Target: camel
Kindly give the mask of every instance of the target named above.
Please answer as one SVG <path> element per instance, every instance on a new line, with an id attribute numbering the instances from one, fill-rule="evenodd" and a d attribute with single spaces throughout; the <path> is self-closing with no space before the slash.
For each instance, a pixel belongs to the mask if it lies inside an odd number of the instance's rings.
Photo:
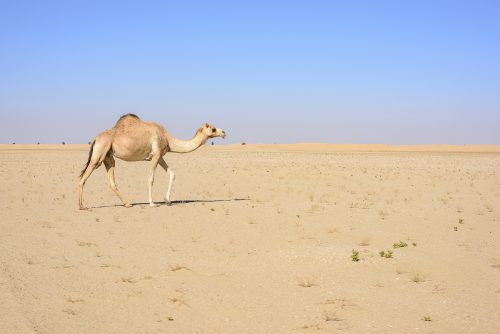
<path id="1" fill-rule="evenodd" d="M 167 152 L 184 153 L 192 152 L 204 144 L 210 138 L 225 137 L 225 132 L 206 123 L 199 129 L 191 140 L 181 140 L 174 137 L 170 134 L 158 123 L 142 121 L 137 115 L 131 114 L 122 115 L 113 128 L 104 131 L 97 136 L 91 145 L 88 160 L 80 175 L 79 188 L 79 204 L 80 210 L 88 209 L 83 205 L 83 190 L 85 183 L 93 171 L 103 163 L 106 168 L 111 189 L 118 196 L 125 207 L 133 206 L 119 193 L 114 177 L 115 157 L 125 161 L 151 161 L 148 187 L 149 193 L 149 203 L 151 207 L 158 206 L 152 200 L 152 188 L 154 181 L 154 176 L 158 163 L 169 175 L 169 183 L 165 198 L 165 204 L 171 205 L 170 197 L 172 186 L 175 176 L 174 172 L 169 168 L 163 157 Z"/>

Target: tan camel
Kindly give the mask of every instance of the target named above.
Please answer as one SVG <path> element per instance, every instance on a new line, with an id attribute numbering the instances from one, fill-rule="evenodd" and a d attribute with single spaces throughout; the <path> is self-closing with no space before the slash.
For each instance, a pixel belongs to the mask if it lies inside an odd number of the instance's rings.
<path id="1" fill-rule="evenodd" d="M 137 116 L 133 114 L 126 114 L 121 117 L 112 129 L 105 130 L 96 137 L 91 146 L 87 163 L 80 175 L 79 188 L 79 206 L 81 210 L 86 209 L 83 204 L 83 188 L 86 181 L 93 171 L 104 162 L 111 188 L 127 208 L 131 206 L 118 191 L 115 181 L 114 172 L 115 162 L 114 157 L 127 161 L 152 161 L 149 179 L 149 200 L 150 206 L 157 206 L 152 200 L 152 189 L 155 171 L 158 164 L 169 174 L 169 183 L 165 199 L 165 204 L 170 204 L 170 194 L 175 175 L 166 163 L 163 157 L 167 152 L 186 153 L 196 150 L 210 138 L 219 137 L 225 138 L 225 132 L 206 123 L 199 129 L 191 140 L 181 140 L 172 136 L 159 124 L 152 122 L 144 122 Z"/>

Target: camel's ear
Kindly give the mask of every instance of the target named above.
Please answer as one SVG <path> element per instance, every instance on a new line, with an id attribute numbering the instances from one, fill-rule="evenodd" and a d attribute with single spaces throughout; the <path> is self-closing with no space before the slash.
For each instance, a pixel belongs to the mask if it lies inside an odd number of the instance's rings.
<path id="1" fill-rule="evenodd" d="M 204 127 L 207 128 L 209 127 L 209 124 L 208 123 L 204 123 Z"/>

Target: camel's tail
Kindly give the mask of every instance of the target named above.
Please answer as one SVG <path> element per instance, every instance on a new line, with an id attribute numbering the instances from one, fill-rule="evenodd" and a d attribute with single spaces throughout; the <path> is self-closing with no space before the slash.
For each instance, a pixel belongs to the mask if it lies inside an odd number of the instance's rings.
<path id="1" fill-rule="evenodd" d="M 94 140 L 91 145 L 89 155 L 88 160 L 84 168 L 81 172 L 80 176 L 80 180 L 82 178 L 86 170 L 90 163 L 92 157 L 94 145 L 95 145 L 95 140 Z"/>

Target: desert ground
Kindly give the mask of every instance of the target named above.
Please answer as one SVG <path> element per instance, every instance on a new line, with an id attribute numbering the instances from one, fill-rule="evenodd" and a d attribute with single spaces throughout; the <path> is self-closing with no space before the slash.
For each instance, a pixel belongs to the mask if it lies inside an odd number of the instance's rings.
<path id="1" fill-rule="evenodd" d="M 104 166 L 94 172 L 85 186 L 84 201 L 90 210 L 78 210 L 77 185 L 79 173 L 87 158 L 89 145 L 0 145 L 0 333 L 323 333 L 500 333 L 500 146 L 408 146 L 299 144 L 295 145 L 210 145 L 188 154 L 167 154 L 166 161 L 177 175 L 172 192 L 173 205 L 150 208 L 147 203 L 148 162 L 127 163 L 117 160 L 116 176 L 119 189 L 135 206 L 125 209 L 109 187 Z M 167 174 L 158 167 L 154 188 L 154 200 L 162 202 L 167 186 Z"/>

